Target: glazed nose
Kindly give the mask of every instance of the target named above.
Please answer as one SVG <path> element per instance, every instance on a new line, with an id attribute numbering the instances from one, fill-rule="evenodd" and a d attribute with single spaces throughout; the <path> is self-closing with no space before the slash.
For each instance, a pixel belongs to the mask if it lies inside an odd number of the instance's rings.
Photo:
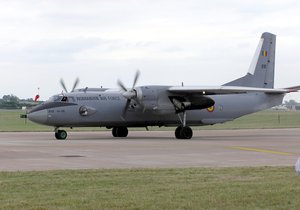
<path id="1" fill-rule="evenodd" d="M 36 123 L 43 124 L 45 124 L 47 121 L 47 110 L 45 109 L 43 110 L 42 110 L 31 112 L 27 114 L 27 118 L 32 121 Z"/>

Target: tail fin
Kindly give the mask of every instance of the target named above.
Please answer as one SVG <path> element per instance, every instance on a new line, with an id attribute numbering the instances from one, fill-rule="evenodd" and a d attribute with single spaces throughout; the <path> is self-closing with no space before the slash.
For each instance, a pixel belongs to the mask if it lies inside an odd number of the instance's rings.
<path id="1" fill-rule="evenodd" d="M 274 88 L 274 77 L 275 57 L 276 35 L 266 32 L 262 34 L 262 35 L 259 43 L 256 50 L 248 72 L 245 76 L 225 84 L 223 86 L 242 86 L 249 87 L 270 88 Z"/>

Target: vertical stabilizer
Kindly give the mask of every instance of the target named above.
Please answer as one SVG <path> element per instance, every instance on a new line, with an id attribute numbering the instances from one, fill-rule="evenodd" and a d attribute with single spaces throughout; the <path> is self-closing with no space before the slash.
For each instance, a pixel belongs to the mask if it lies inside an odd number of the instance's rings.
<path id="1" fill-rule="evenodd" d="M 223 86 L 244 86 L 249 87 L 270 88 L 274 88 L 274 77 L 275 57 L 276 35 L 266 32 L 262 34 L 262 35 L 256 50 L 252 61 L 249 68 L 248 72 L 245 76 L 225 84 Z"/>

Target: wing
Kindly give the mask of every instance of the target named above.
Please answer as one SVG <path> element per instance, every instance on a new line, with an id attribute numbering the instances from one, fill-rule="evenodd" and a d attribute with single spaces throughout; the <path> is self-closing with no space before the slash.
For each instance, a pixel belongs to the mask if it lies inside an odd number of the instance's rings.
<path id="1" fill-rule="evenodd" d="M 296 86 L 292 87 L 279 89 L 261 88 L 250 87 L 230 86 L 173 86 L 167 90 L 174 95 L 169 97 L 175 108 L 176 112 L 181 112 L 185 110 L 202 109 L 208 108 L 214 105 L 215 101 L 208 95 L 214 95 L 235 94 L 244 94 L 254 92 L 259 92 L 269 94 L 284 94 L 292 92 L 296 92 L 300 90 L 300 86 Z"/>
<path id="2" fill-rule="evenodd" d="M 187 94 L 208 95 L 213 95 L 234 94 L 240 94 L 252 92 L 261 92 L 269 94 L 283 94 L 291 92 L 297 92 L 300 88 L 300 86 L 293 87 L 289 88 L 278 89 L 262 88 L 247 87 L 233 86 L 173 86 L 168 89 L 168 91 L 172 93 L 183 94 Z"/>

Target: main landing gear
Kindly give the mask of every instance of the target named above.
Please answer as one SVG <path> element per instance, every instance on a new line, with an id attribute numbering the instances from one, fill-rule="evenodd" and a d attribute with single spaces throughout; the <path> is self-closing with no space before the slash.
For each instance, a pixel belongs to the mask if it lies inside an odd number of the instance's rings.
<path id="1" fill-rule="evenodd" d="M 182 124 L 183 125 L 178 126 L 175 131 L 175 137 L 178 139 L 191 139 L 193 135 L 193 133 L 192 129 L 188 126 L 186 126 L 186 113 L 184 110 L 183 114 L 183 118 L 182 120 L 179 114 L 178 115 L 178 116 Z"/>
<path id="2" fill-rule="evenodd" d="M 127 127 L 113 127 L 112 131 L 112 135 L 115 137 L 127 137 L 128 133 L 128 131 Z"/>

